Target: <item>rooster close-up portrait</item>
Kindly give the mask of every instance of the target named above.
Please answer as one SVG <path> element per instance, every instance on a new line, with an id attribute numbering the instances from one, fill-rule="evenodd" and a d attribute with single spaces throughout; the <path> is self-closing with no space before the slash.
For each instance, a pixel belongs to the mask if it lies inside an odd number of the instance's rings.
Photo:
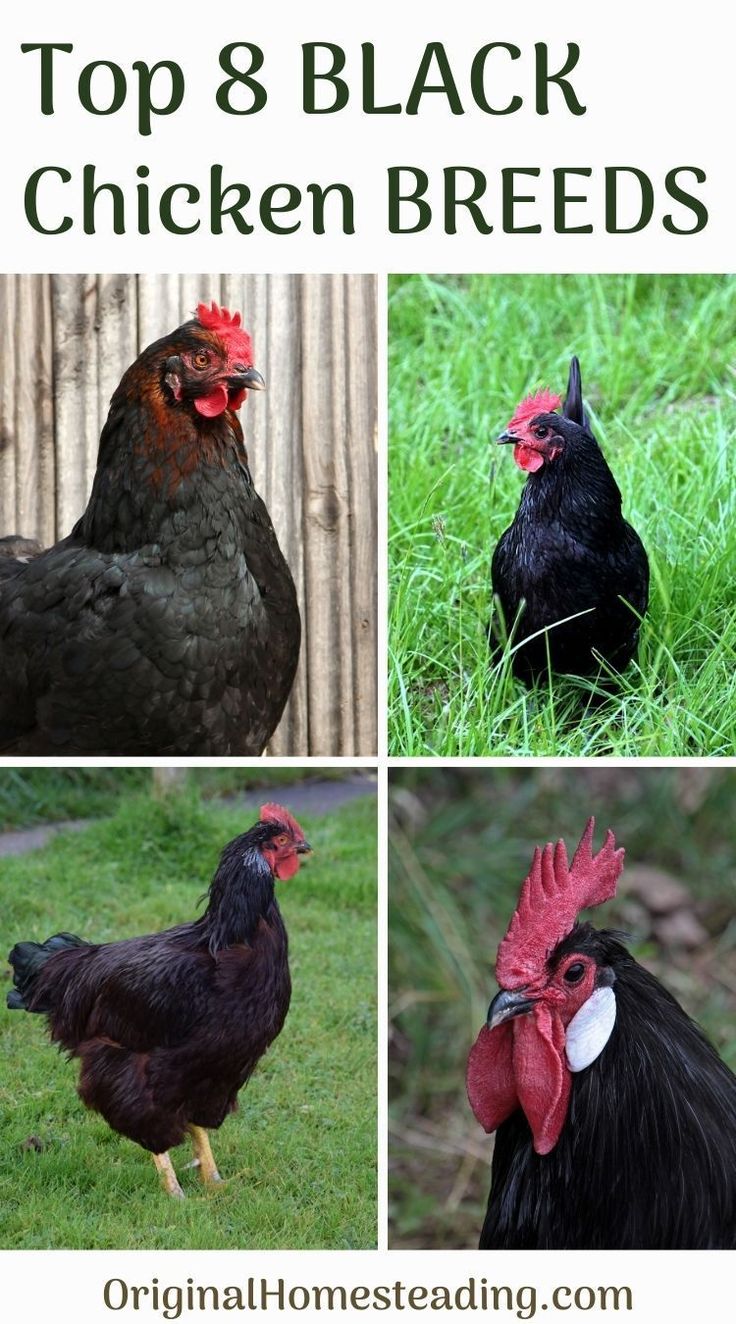
<path id="1" fill-rule="evenodd" d="M 390 871 L 390 1135 L 391 1245 L 395 1248 L 522 1250 L 616 1250 L 736 1249 L 736 833 L 733 810 L 736 781 L 731 770 L 619 769 L 414 769 L 393 772 Z"/>
<path id="2" fill-rule="evenodd" d="M 7 755 L 231 755 L 372 753 L 375 747 L 374 652 L 374 521 L 372 486 L 375 355 L 369 353 L 373 315 L 370 281 L 268 283 L 267 278 L 248 278 L 255 310 L 223 306 L 202 287 L 188 308 L 174 277 L 89 277 L 52 277 L 3 277 L 0 310 L 16 348 L 3 400 L 26 393 L 24 362 L 37 354 L 40 376 L 30 417 L 3 407 L 0 453 L 0 752 Z M 185 316 L 147 345 L 138 322 L 166 327 L 166 311 L 151 312 L 150 299 L 175 295 Z M 348 401 L 332 402 L 360 335 L 360 376 Z M 334 354 L 317 353 L 317 335 L 329 335 L 332 317 L 348 328 Z M 353 554 L 359 528 L 360 562 Z"/>
<path id="3" fill-rule="evenodd" d="M 490 1196 L 480 1238 L 480 1249 L 736 1249 L 736 1078 L 698 1027 L 660 982 L 629 954 L 621 934 L 577 922 L 578 912 L 613 898 L 625 855 L 609 829 L 601 850 L 593 852 L 594 819 L 589 820 L 571 863 L 563 841 L 537 848 L 516 909 L 497 953 L 496 976 L 499 988 L 467 1062 L 467 1091 L 475 1115 L 486 1131 L 495 1132 Z M 614 1175 L 615 1200 L 606 1174 Z"/>

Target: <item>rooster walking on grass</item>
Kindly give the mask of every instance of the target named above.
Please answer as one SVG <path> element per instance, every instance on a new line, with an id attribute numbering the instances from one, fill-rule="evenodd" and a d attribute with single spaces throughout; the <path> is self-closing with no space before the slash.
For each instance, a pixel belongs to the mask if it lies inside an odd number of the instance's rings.
<path id="1" fill-rule="evenodd" d="M 618 934 L 576 922 L 579 911 L 613 897 L 624 858 L 610 831 L 599 853 L 592 855 L 594 822 L 591 818 L 570 865 L 563 842 L 537 849 L 514 915 L 497 953 L 496 976 L 500 987 L 468 1060 L 467 1085 L 472 1110 L 486 1131 L 495 1133 L 490 1197 L 480 1242 L 481 1249 L 736 1249 L 736 1079 L 698 1027 L 659 982 L 630 956 Z"/>
<path id="2" fill-rule="evenodd" d="M 100 1113 L 112 1128 L 151 1152 L 166 1192 L 183 1196 L 168 1150 L 190 1136 L 203 1182 L 221 1181 L 207 1136 L 237 1107 L 237 1095 L 284 1024 L 291 994 L 286 931 L 275 895 L 275 881 L 293 878 L 310 848 L 296 819 L 275 803 L 262 806 L 258 823 L 225 847 L 209 890 L 207 907 L 201 919 L 155 934 L 95 946 L 63 931 L 42 942 L 18 942 L 9 954 L 15 986 L 7 996 L 8 1008 L 46 1014 L 52 1039 L 81 1063 L 79 1094 L 87 1106 Z"/>
<path id="3" fill-rule="evenodd" d="M 264 388 L 239 314 L 199 304 L 196 317 L 144 350 L 117 386 L 100 440 L 97 468 L 88 507 L 68 537 L 42 554 L 4 556 L 0 564 L 0 753 L 24 755 L 260 755 L 278 723 L 294 680 L 300 645 L 300 618 L 293 581 L 264 503 L 254 488 L 237 413 L 250 390 Z"/>
<path id="4" fill-rule="evenodd" d="M 620 491 L 592 432 L 583 406 L 579 362 L 572 358 L 566 400 L 560 414 L 560 397 L 546 390 L 522 401 L 498 443 L 513 444 L 515 462 L 528 476 L 514 521 L 498 541 L 492 560 L 492 588 L 501 608 L 506 630 L 515 649 L 512 658 L 513 673 L 528 684 L 552 671 L 583 676 L 597 675 L 602 666 L 621 672 L 636 653 L 641 620 L 647 609 L 649 574 L 647 555 L 638 534 L 622 517 Z"/>

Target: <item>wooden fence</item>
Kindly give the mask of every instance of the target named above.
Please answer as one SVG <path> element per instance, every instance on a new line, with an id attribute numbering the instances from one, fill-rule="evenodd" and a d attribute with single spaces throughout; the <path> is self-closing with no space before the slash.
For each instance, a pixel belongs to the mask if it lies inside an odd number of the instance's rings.
<path id="1" fill-rule="evenodd" d="M 376 751 L 376 285 L 372 275 L 303 276 L 286 274 L 269 276 L 217 275 L 7 275 L 0 278 L 0 323 L 3 329 L 3 366 L 0 387 L 0 533 L 37 537 L 46 545 L 65 535 L 85 508 L 95 468 L 98 439 L 112 391 L 141 348 L 187 319 L 200 299 L 240 310 L 254 341 L 255 363 L 267 380 L 267 392 L 250 397 L 241 415 L 255 482 L 268 507 L 297 585 L 304 626 L 301 660 L 294 691 L 268 752 L 281 755 L 373 755 Z"/>

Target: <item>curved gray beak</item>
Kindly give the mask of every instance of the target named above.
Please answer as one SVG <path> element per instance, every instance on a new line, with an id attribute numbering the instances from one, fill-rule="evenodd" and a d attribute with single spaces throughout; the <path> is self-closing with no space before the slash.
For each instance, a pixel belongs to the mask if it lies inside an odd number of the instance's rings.
<path id="1" fill-rule="evenodd" d="M 497 444 L 512 444 L 518 442 L 518 437 L 508 431 L 504 431 L 497 439 Z"/>
<path id="2" fill-rule="evenodd" d="M 295 848 L 297 854 L 308 854 L 312 852 L 312 849 L 308 842 L 304 841 L 297 844 Z"/>
<path id="3" fill-rule="evenodd" d="M 493 999 L 488 1009 L 486 1025 L 491 1030 L 500 1024 L 530 1011 L 534 1006 L 536 999 L 527 996 L 524 990 L 512 992 L 501 990 Z"/>

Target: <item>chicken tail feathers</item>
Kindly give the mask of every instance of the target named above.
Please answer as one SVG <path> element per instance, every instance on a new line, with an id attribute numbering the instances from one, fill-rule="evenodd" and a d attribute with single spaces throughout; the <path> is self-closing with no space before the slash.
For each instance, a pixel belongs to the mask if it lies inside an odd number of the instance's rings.
<path id="1" fill-rule="evenodd" d="M 83 940 L 72 934 L 63 932 L 50 936 L 43 944 L 30 941 L 17 943 L 9 954 L 8 959 L 13 969 L 13 979 L 14 987 L 7 995 L 7 1005 L 10 1010 L 31 1010 L 35 1012 L 48 1011 L 46 1007 L 39 1005 L 31 1006 L 33 999 L 35 983 L 42 968 L 51 955 L 66 949 L 86 945 Z"/>
<path id="2" fill-rule="evenodd" d="M 567 389 L 563 410 L 563 416 L 575 423 L 587 429 L 590 424 L 583 404 L 581 374 L 579 361 L 577 356 L 573 356 L 570 365 Z"/>

